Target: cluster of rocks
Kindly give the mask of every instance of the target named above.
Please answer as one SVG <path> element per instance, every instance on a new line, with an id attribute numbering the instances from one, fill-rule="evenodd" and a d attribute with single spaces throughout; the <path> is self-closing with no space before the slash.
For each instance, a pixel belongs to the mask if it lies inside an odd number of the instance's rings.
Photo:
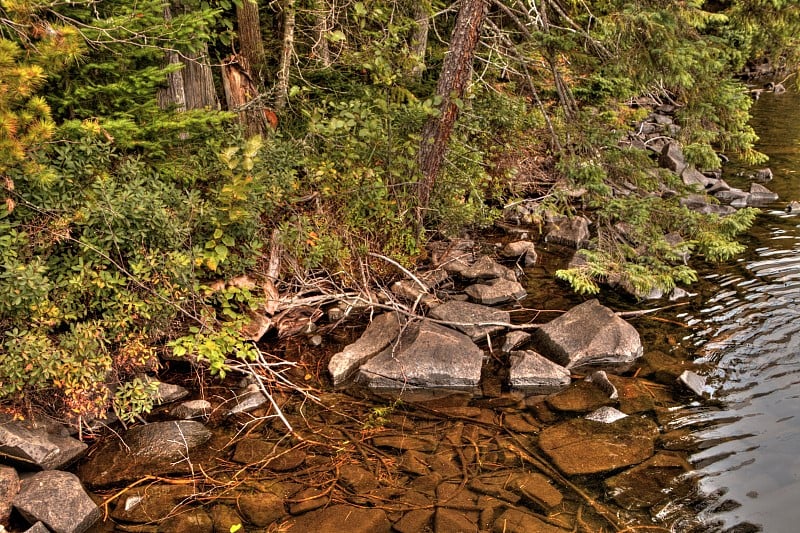
<path id="1" fill-rule="evenodd" d="M 83 465 L 80 477 L 68 470 L 74 470 L 74 464 L 84 458 L 89 447 L 75 436 L 75 429 L 46 418 L 18 419 L 4 414 L 0 419 L 0 498 L 0 531 L 9 524 L 13 511 L 17 517 L 31 526 L 23 531 L 34 533 L 81 533 L 90 529 L 102 514 L 95 500 L 84 488 L 86 472 L 95 478 L 105 475 L 116 479 L 134 479 L 150 475 L 156 459 L 172 465 L 188 447 L 207 439 L 210 434 L 199 422 L 180 422 L 139 426 L 125 433 L 123 440 L 113 439 L 105 442 L 105 448 L 96 452 L 90 465 L 108 461 L 106 469 L 102 475 Z M 192 400 L 176 405 L 173 411 L 178 418 L 191 418 L 209 414 L 210 404 L 204 400 Z M 158 382 L 156 405 L 170 404 L 188 395 L 188 391 L 180 386 Z M 110 457 L 125 458 L 126 468 L 118 468 Z M 130 460 L 135 460 L 139 470 L 130 466 Z M 179 469 L 175 472 L 186 473 L 186 469 Z"/>
<path id="2" fill-rule="evenodd" d="M 760 206 L 778 200 L 778 195 L 761 184 L 774 178 L 770 168 L 759 169 L 747 176 L 752 181 L 748 191 L 731 186 L 721 177 L 722 173 L 720 168 L 701 171 L 693 165 L 687 163 L 681 145 L 675 138 L 682 128 L 674 122 L 675 105 L 660 105 L 638 126 L 637 130 L 629 135 L 625 143 L 632 148 L 650 151 L 657 160 L 660 167 L 670 170 L 680 177 L 684 184 L 694 189 L 696 193 L 683 198 L 681 202 L 690 209 L 705 213 L 719 214 L 723 216 L 733 213 L 735 209 L 751 206 Z M 728 161 L 724 154 L 719 154 L 720 162 Z M 665 190 L 663 194 L 674 195 L 674 192 Z M 709 201 L 709 197 L 715 198 L 717 202 Z"/>
<path id="3" fill-rule="evenodd" d="M 422 302 L 427 309 L 427 318 L 408 320 L 398 312 L 389 312 L 374 318 L 360 339 L 332 357 L 328 367 L 334 386 L 340 386 L 352 380 L 373 389 L 431 389 L 436 388 L 479 389 L 486 353 L 475 343 L 499 344 L 509 360 L 508 384 L 513 389 L 539 394 L 554 392 L 570 384 L 570 371 L 591 368 L 628 368 L 643 351 L 639 335 L 631 325 L 595 300 L 583 303 L 550 322 L 539 326 L 513 326 L 509 311 L 486 305 L 514 301 L 526 295 L 513 270 L 484 255 L 475 257 L 466 246 L 455 244 L 432 257 L 439 271 L 458 278 L 467 285 L 463 293 L 440 294 L 420 279 L 399 281 L 393 289 L 398 296 L 413 302 Z M 535 253 L 532 243 L 520 241 L 505 247 L 506 255 L 523 259 Z M 508 334 L 501 343 L 493 340 L 507 330 Z M 533 329 L 532 335 L 521 329 Z"/>

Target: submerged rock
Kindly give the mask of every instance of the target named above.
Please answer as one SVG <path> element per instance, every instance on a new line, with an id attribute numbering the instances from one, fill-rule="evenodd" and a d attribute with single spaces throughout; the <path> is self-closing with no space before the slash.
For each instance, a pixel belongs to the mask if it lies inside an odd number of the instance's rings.
<path id="1" fill-rule="evenodd" d="M 666 499 L 675 497 L 671 493 L 677 478 L 689 472 L 692 468 L 685 458 L 676 453 L 660 452 L 647 461 L 611 478 L 605 479 L 605 484 L 611 496 L 618 504 L 627 509 L 637 509 L 651 507 Z M 684 485 L 683 490 L 688 489 Z"/>
<path id="2" fill-rule="evenodd" d="M 133 523 L 146 523 L 162 519 L 170 514 L 178 505 L 192 496 L 196 492 L 191 485 L 151 485 L 146 487 L 136 487 L 124 493 L 117 501 L 111 516 L 114 520 Z"/>
<path id="3" fill-rule="evenodd" d="M 407 386 L 427 388 L 461 388 L 470 389 L 478 386 L 480 381 L 483 353 L 466 335 L 424 319 L 422 322 L 411 324 L 404 330 L 397 345 L 390 346 L 363 365 L 359 372 L 359 381 L 372 388 L 398 389 Z"/>
<path id="4" fill-rule="evenodd" d="M 179 420 L 181 421 L 158 422 L 132 428 L 118 438 L 107 439 L 99 444 L 89 459 L 77 469 L 82 480 L 90 486 L 101 487 L 138 479 L 143 476 L 190 472 L 191 468 L 189 461 L 192 451 L 209 440 L 212 434 L 204 425 L 196 421 Z"/>
<path id="5" fill-rule="evenodd" d="M 511 508 L 503 512 L 494 522 L 492 532 L 495 533 L 529 533 L 533 532 L 540 533 L 565 533 L 567 530 L 551 525 L 532 514 L 517 509 Z"/>
<path id="6" fill-rule="evenodd" d="M 539 438 L 539 446 L 561 471 L 569 475 L 592 474 L 605 472 L 640 463 L 651 457 L 654 452 L 654 441 L 658 433 L 657 427 L 651 420 L 630 416 L 609 424 L 583 419 L 573 419 L 548 428 L 542 431 Z"/>
<path id="7" fill-rule="evenodd" d="M 511 351 L 510 356 L 511 363 L 510 367 L 509 380 L 512 389 L 521 390 L 533 394 L 549 394 L 559 390 L 569 385 L 571 381 L 570 372 L 565 368 L 547 359 L 534 351 L 527 350 L 525 351 Z"/>
<path id="8" fill-rule="evenodd" d="M 400 331 L 400 321 L 397 313 L 385 313 L 373 319 L 360 338 L 354 343 L 347 346 L 344 350 L 333 355 L 329 362 L 328 367 L 334 386 L 339 386 L 349 379 L 358 369 L 358 367 L 379 353 L 398 338 Z"/>
<path id="9" fill-rule="evenodd" d="M 609 309 L 601 305 L 598 300 L 594 299 L 577 306 L 561 316 L 543 325 L 534 332 L 532 340 L 542 354 L 568 369 L 591 367 L 627 367 L 643 354 L 643 349 L 639 334 L 632 326 Z"/>
<path id="10" fill-rule="evenodd" d="M 286 526 L 294 533 L 311 533 L 334 532 L 361 533 L 389 533 L 392 528 L 384 510 L 375 508 L 362 508 L 345 505 L 333 505 L 329 507 L 304 514 L 287 522 Z"/>
<path id="11" fill-rule="evenodd" d="M 579 413 L 587 413 L 595 410 L 601 407 L 614 404 L 615 400 L 611 399 L 605 391 L 594 383 L 586 381 L 579 381 L 574 383 L 571 387 L 550 396 L 546 399 L 546 403 L 555 410 L 564 412 Z"/>

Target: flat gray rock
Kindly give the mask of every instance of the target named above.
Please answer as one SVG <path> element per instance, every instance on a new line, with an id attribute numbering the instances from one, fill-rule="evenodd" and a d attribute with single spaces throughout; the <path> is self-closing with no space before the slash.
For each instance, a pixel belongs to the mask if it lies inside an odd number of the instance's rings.
<path id="1" fill-rule="evenodd" d="M 571 218 L 565 217 L 560 217 L 552 221 L 549 230 L 545 237 L 545 241 L 570 246 L 574 248 L 582 248 L 588 243 L 590 236 L 588 219 L 580 216 Z"/>
<path id="2" fill-rule="evenodd" d="M 493 259 L 486 255 L 481 255 L 472 265 L 460 272 L 460 276 L 467 279 L 485 279 L 504 278 L 509 280 L 516 281 L 516 276 L 512 270 L 498 263 Z"/>
<path id="3" fill-rule="evenodd" d="M 55 424 L 40 424 L 34 421 L 24 421 L 14 420 L 9 417 L 4 417 L 0 423 L 0 456 L 4 456 L 11 461 L 27 465 L 34 468 L 45 470 L 58 469 L 70 463 L 84 452 L 87 448 L 86 444 L 68 435 L 65 427 Z"/>
<path id="4" fill-rule="evenodd" d="M 569 385 L 571 381 L 570 372 L 565 368 L 547 359 L 534 351 L 528 350 L 524 351 L 511 351 L 510 356 L 511 361 L 509 379 L 512 389 L 521 390 L 534 394 L 549 394 L 557 391 Z"/>
<path id="5" fill-rule="evenodd" d="M 475 284 L 470 286 L 465 289 L 465 293 L 475 302 L 486 305 L 494 305 L 511 301 L 519 300 L 525 297 L 527 293 L 523 286 L 518 282 L 503 278 L 491 280 L 484 284 Z"/>
<path id="6" fill-rule="evenodd" d="M 328 369 L 332 379 L 334 386 L 339 386 L 353 376 L 361 365 L 379 353 L 391 343 L 395 341 L 400 333 L 400 322 L 397 313 L 386 313 L 376 317 L 369 325 L 359 339 L 354 343 L 347 346 L 344 350 L 333 355 L 329 362 Z"/>
<path id="7" fill-rule="evenodd" d="M 778 194 L 770 190 L 766 187 L 757 183 L 752 183 L 750 189 L 750 196 L 748 202 L 751 205 L 766 203 L 778 200 L 779 196 Z"/>
<path id="8" fill-rule="evenodd" d="M 543 325 L 533 333 L 532 341 L 542 355 L 569 369 L 596 367 L 623 368 L 628 366 L 643 354 L 643 347 L 638 332 L 628 323 L 594 299 L 579 305 L 557 318 Z"/>
<path id="9" fill-rule="evenodd" d="M 535 249 L 534 242 L 523 240 L 507 243 L 500 253 L 503 257 L 516 259 L 521 257 L 523 260 L 523 265 L 527 267 L 532 266 L 538 258 Z"/>
<path id="10" fill-rule="evenodd" d="M 408 386 L 427 388 L 471 388 L 479 386 L 483 356 L 483 352 L 466 335 L 429 321 L 426 320 L 406 326 L 398 344 L 390 346 L 363 365 L 359 372 L 359 381 L 373 388 L 396 389 Z"/>
<path id="11" fill-rule="evenodd" d="M 430 316 L 436 319 L 454 323 L 452 327 L 462 332 L 474 340 L 481 340 L 492 334 L 505 330 L 505 326 L 499 325 L 477 325 L 484 323 L 510 323 L 510 313 L 482 305 L 473 303 L 456 301 L 449 301 L 438 306 L 431 310 Z"/>
<path id="12" fill-rule="evenodd" d="M 501 350 L 502 352 L 507 354 L 521 346 L 530 340 L 531 334 L 527 332 L 519 330 L 514 330 L 506 334 Z"/>
<path id="13" fill-rule="evenodd" d="M 54 533 L 82 533 L 90 528 L 101 516 L 101 511 L 84 490 L 78 477 L 68 472 L 51 470 L 37 473 L 23 479 L 20 491 L 14 501 L 14 506 L 29 523 L 40 521 Z"/>
<path id="14" fill-rule="evenodd" d="M 157 422 L 135 427 L 124 433 L 121 438 L 111 438 L 100 443 L 90 458 L 78 467 L 78 473 L 87 485 L 95 487 L 102 487 L 134 480 L 147 475 L 160 475 L 191 472 L 189 461 L 193 451 L 211 438 L 211 431 L 198 421 L 181 421 Z"/>
<path id="15" fill-rule="evenodd" d="M 172 409 L 171 414 L 175 417 L 181 419 L 189 419 L 207 416 L 212 412 L 212 404 L 206 400 L 199 399 L 183 402 Z"/>

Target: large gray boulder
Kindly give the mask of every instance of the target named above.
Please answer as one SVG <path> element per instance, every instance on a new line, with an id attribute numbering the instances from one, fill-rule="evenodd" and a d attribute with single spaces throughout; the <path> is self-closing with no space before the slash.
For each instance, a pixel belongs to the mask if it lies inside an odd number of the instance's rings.
<path id="1" fill-rule="evenodd" d="M 363 365 L 359 372 L 359 381 L 373 388 L 396 389 L 408 386 L 428 388 L 456 388 L 467 389 L 479 386 L 483 357 L 483 353 L 466 335 L 427 320 L 408 325 L 403 332 L 397 345 L 390 346 Z"/>
<path id="2" fill-rule="evenodd" d="M 511 388 L 533 394 L 549 394 L 557 391 L 569 385 L 571 381 L 569 370 L 551 361 L 531 350 L 511 351 L 510 356 L 511 363 L 509 377 Z"/>
<path id="3" fill-rule="evenodd" d="M 748 205 L 758 205 L 775 201 L 779 198 L 778 194 L 770 190 L 766 187 L 758 183 L 752 183 L 750 189 L 750 195 L 748 201 Z"/>
<path id="4" fill-rule="evenodd" d="M 459 301 L 450 301 L 433 308 L 429 315 L 435 319 L 452 323 L 452 327 L 462 332 L 474 340 L 481 340 L 492 334 L 505 330 L 505 326 L 510 320 L 510 312 L 492 308 L 483 305 Z"/>
<path id="5" fill-rule="evenodd" d="M 333 355 L 329 362 L 328 368 L 334 386 L 339 386 L 348 380 L 358 369 L 364 363 L 379 353 L 398 338 L 400 331 L 400 321 L 397 313 L 385 313 L 377 317 L 371 322 L 362 335 L 356 342 L 349 345 L 342 351 Z"/>
<path id="6" fill-rule="evenodd" d="M 659 157 L 659 165 L 662 167 L 667 168 L 678 174 L 682 172 L 686 166 L 685 156 L 679 143 L 675 142 L 671 142 L 664 146 Z"/>
<path id="7" fill-rule="evenodd" d="M 14 506 L 30 524 L 41 520 L 53 533 L 82 533 L 90 528 L 101 516 L 101 511 L 84 490 L 79 479 L 73 474 L 67 472 L 50 470 L 37 473 L 22 479 L 20 492 L 14 500 Z"/>
<path id="8" fill-rule="evenodd" d="M 88 460 L 79 467 L 78 473 L 87 485 L 94 487 L 102 487 L 135 480 L 147 475 L 164 475 L 190 472 L 192 452 L 211 438 L 212 434 L 201 422 L 186 420 L 158 422 L 135 427 L 129 430 L 118 439 L 109 439 L 102 442 Z"/>
<path id="9" fill-rule="evenodd" d="M 0 455 L 13 462 L 44 470 L 57 469 L 67 465 L 83 453 L 88 448 L 86 444 L 68 435 L 66 428 L 57 424 L 44 424 L 29 420 L 25 421 L 14 420 L 9 417 L 4 417 L 0 422 Z"/>
<path id="10" fill-rule="evenodd" d="M 0 524 L 7 524 L 11 513 L 12 503 L 20 489 L 20 479 L 15 469 L 7 466 L 0 466 Z"/>
<path id="11" fill-rule="evenodd" d="M 573 218 L 565 217 L 559 217 L 553 220 L 545 237 L 545 241 L 577 248 L 583 248 L 588 242 L 590 237 L 589 226 L 589 221 L 584 217 L 578 216 Z"/>
<path id="12" fill-rule="evenodd" d="M 568 369 L 591 367 L 626 368 L 643 354 L 643 347 L 638 332 L 628 323 L 594 299 L 579 305 L 536 330 L 532 338 L 533 343 L 541 354 Z"/>

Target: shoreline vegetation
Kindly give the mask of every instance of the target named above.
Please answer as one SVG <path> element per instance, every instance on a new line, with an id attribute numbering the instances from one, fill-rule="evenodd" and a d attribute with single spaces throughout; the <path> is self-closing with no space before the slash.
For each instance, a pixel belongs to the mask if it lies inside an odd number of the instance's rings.
<path id="1" fill-rule="evenodd" d="M 339 4 L 286 0 L 265 6 L 255 2 L 73 2 L 62 4 L 25 0 L 0 4 L 0 176 L 4 203 L 0 208 L 0 393 L 5 411 L 16 417 L 41 412 L 85 430 L 90 421 L 113 413 L 127 425 L 155 406 L 153 374 L 176 357 L 198 362 L 201 380 L 237 369 L 265 375 L 263 386 L 283 386 L 282 361 L 265 361 L 254 341 L 263 338 L 287 339 L 323 320 L 330 332 L 355 308 L 420 310 L 422 299 L 402 306 L 387 287 L 404 276 L 422 288 L 416 267 L 430 263 L 431 242 L 445 242 L 515 220 L 536 239 L 552 221 L 590 221 L 578 264 L 558 274 L 566 289 L 586 293 L 623 288 L 636 297 L 689 284 L 697 278 L 688 260 L 728 260 L 744 249 L 735 239 L 756 216 L 750 207 L 728 212 L 690 208 L 683 200 L 706 193 L 651 148 L 668 137 L 680 148 L 683 164 L 701 176 L 713 176 L 728 156 L 763 164 L 747 119 L 753 96 L 745 81 L 795 83 L 800 15 L 794 2 L 580 3 L 463 0 L 459 3 L 370 1 Z"/>

